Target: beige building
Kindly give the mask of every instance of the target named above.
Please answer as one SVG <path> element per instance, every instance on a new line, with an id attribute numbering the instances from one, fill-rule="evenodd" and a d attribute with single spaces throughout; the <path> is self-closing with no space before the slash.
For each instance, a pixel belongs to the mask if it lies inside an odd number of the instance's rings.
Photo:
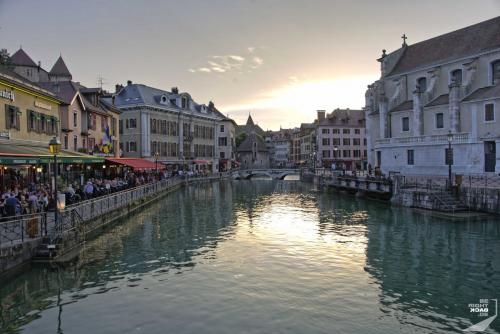
<path id="1" fill-rule="evenodd" d="M 384 173 L 397 172 L 408 174 L 447 174 L 446 150 L 450 138 L 453 155 L 453 171 L 460 174 L 500 172 L 500 128 L 499 124 L 500 116 L 500 16 L 486 21 L 414 44 L 408 45 L 405 37 L 400 48 L 386 55 L 385 49 L 378 60 L 381 65 L 381 78 L 367 87 L 365 109 L 367 122 L 368 150 L 368 159 L 371 164 L 380 166 Z"/>
<path id="2" fill-rule="evenodd" d="M 108 94 L 99 88 L 87 88 L 76 82 L 72 82 L 72 75 L 62 57 L 58 58 L 49 72 L 45 71 L 41 66 L 36 64 L 23 49 L 19 49 L 11 58 L 13 71 L 38 86 L 50 92 L 63 102 L 59 109 L 60 122 L 59 124 L 60 130 L 59 134 L 63 149 L 72 151 L 104 156 L 118 156 L 118 146 L 119 138 L 117 126 L 119 117 L 119 110 L 103 103 L 102 98 Z"/>
<path id="3" fill-rule="evenodd" d="M 218 148 L 218 140 L 225 137 L 228 145 L 231 141 L 231 131 L 226 118 L 216 109 L 212 103 L 208 105 L 196 103 L 188 93 L 180 93 L 175 86 L 170 92 L 139 84 L 134 84 L 129 80 L 125 87 L 118 85 L 115 93 L 112 97 L 105 99 L 106 104 L 118 108 L 121 112 L 119 123 L 121 156 L 126 157 L 140 157 L 158 161 L 167 165 L 176 165 L 191 169 L 208 169 L 212 171 L 218 171 L 221 151 L 226 157 L 226 146 Z M 227 125 L 229 130 L 228 137 L 225 128 L 223 134 L 219 135 L 221 123 Z"/>
<path id="4" fill-rule="evenodd" d="M 367 152 L 366 147 L 367 142 L 365 124 L 365 116 L 363 110 L 340 109 L 336 109 L 327 115 L 324 110 L 317 111 L 317 118 L 315 122 L 317 125 L 317 165 L 330 168 L 333 163 L 337 166 L 350 170 L 357 170 L 366 169 Z"/>

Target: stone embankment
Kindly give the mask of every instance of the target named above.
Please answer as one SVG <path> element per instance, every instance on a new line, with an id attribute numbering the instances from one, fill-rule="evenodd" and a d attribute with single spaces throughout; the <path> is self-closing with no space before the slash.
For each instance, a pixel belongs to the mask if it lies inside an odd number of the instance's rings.
<path id="1" fill-rule="evenodd" d="M 154 201 L 169 193 L 189 184 L 213 181 L 228 177 L 229 175 L 218 174 L 210 177 L 181 179 L 179 178 L 163 180 L 122 191 L 98 198 L 81 202 L 75 205 L 69 206 L 60 212 L 57 227 L 54 221 L 53 213 L 32 215 L 29 217 L 0 223 L 0 278 L 8 277 L 30 264 L 40 246 L 49 238 L 58 240 L 61 253 L 68 252 L 78 247 L 81 242 L 99 234 L 114 222 L 123 217 L 127 216 Z"/>

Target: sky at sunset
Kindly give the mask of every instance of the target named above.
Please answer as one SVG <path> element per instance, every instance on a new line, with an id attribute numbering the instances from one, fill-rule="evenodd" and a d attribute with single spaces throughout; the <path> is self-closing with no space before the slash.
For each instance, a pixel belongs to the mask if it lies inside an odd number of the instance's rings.
<path id="1" fill-rule="evenodd" d="M 363 106 L 366 85 L 377 79 L 379 67 L 376 61 L 384 48 L 391 52 L 401 46 L 401 35 L 405 33 L 410 44 L 500 15 L 500 0 L 461 1 L 457 0 L 421 1 L 363 0 L 358 1 L 314 0 L 232 0 L 136 1 L 114 0 L 104 1 L 0 0 L 0 48 L 7 48 L 12 55 L 21 45 L 30 56 L 48 71 L 61 53 L 76 81 L 88 86 L 96 86 L 98 77 L 104 77 L 104 88 L 112 90 L 116 83 L 125 84 L 127 80 L 167 90 L 175 86 L 189 93 L 199 104 L 213 100 L 220 110 L 240 123 L 244 122 L 250 111 L 254 120 L 265 129 L 296 126 L 313 120 L 317 109 L 359 108 Z"/>

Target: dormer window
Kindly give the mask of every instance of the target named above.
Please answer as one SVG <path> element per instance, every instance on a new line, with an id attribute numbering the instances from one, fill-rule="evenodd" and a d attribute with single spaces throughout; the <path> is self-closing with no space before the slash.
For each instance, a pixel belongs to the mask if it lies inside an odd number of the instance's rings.
<path id="1" fill-rule="evenodd" d="M 419 87 L 419 91 L 421 92 L 425 92 L 427 89 L 427 81 L 425 77 L 424 77 L 417 79 L 417 86 Z"/>
<path id="2" fill-rule="evenodd" d="M 181 107 L 184 109 L 188 109 L 189 107 L 189 101 L 187 97 L 185 96 L 183 96 L 181 100 Z"/>
<path id="3" fill-rule="evenodd" d="M 494 85 L 498 83 L 500 83 L 500 60 L 497 60 L 493 62 L 491 66 L 492 66 L 492 84 Z"/>
<path id="4" fill-rule="evenodd" d="M 462 71 L 461 69 L 457 69 L 453 71 L 452 70 L 450 77 L 451 80 L 450 81 L 451 83 L 455 83 L 458 85 L 462 85 Z"/>
<path id="5" fill-rule="evenodd" d="M 162 104 L 166 104 L 170 103 L 168 101 L 168 99 L 166 95 L 162 95 L 160 98 L 160 103 Z"/>

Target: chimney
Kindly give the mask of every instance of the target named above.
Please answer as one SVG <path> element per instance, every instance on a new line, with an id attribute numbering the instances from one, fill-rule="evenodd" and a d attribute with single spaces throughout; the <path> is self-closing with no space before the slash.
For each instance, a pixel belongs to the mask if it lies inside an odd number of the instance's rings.
<path id="1" fill-rule="evenodd" d="M 113 95 L 112 98 L 112 104 L 114 107 L 115 103 L 115 95 Z"/>
<path id="2" fill-rule="evenodd" d="M 171 92 L 174 94 L 178 94 L 179 92 L 178 87 L 172 87 Z"/>
<path id="3" fill-rule="evenodd" d="M 325 110 L 317 110 L 317 119 L 320 124 L 325 118 L 325 112 L 326 114 Z"/>
<path id="4" fill-rule="evenodd" d="M 127 86 L 132 85 L 132 81 L 130 80 L 127 81 Z"/>
<path id="5" fill-rule="evenodd" d="M 38 68 L 37 66 L 38 72 L 39 72 L 41 68 L 41 61 L 38 61 Z"/>
<path id="6" fill-rule="evenodd" d="M 122 88 L 123 90 L 123 85 L 120 84 L 116 84 L 115 87 L 115 93 L 118 94 L 121 90 Z"/>

